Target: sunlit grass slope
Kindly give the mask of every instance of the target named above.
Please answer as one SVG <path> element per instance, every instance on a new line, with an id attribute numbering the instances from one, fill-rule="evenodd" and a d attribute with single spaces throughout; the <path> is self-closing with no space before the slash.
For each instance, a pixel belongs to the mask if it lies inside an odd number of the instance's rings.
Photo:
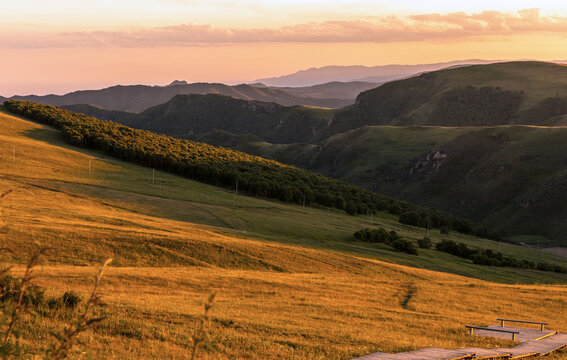
<path id="1" fill-rule="evenodd" d="M 235 237 L 250 238 L 302 245 L 321 249 L 338 250 L 400 263 L 504 282 L 530 282 L 565 281 L 565 277 L 556 274 L 495 268 L 480 267 L 434 250 L 421 250 L 419 257 L 411 257 L 393 252 L 379 245 L 370 245 L 353 241 L 352 232 L 371 225 L 369 216 L 350 216 L 338 211 L 297 206 L 243 196 L 235 196 L 232 192 L 156 171 L 154 176 L 152 170 L 111 159 L 98 153 L 72 147 L 64 143 L 59 133 L 49 128 L 5 114 L 1 114 L 6 131 L 2 136 L 0 159 L 4 163 L 0 175 L 6 183 L 5 188 L 21 187 L 23 191 L 17 191 L 8 200 L 8 212 L 15 211 L 32 219 L 23 218 L 21 228 L 13 220 L 10 228 L 15 238 L 29 239 L 28 230 L 40 224 L 37 220 L 41 214 L 46 214 L 41 226 L 55 233 L 54 238 L 70 238 L 72 233 L 97 247 L 97 251 L 88 251 L 90 259 L 96 255 L 100 260 L 110 252 L 115 254 L 115 264 L 134 265 L 121 257 L 124 239 L 131 235 L 105 235 L 105 241 L 100 241 L 101 231 L 86 231 L 72 223 L 80 219 L 84 224 L 96 227 L 108 223 L 123 229 L 127 225 L 141 228 L 147 233 L 149 227 L 123 216 L 119 219 L 112 215 L 117 208 L 134 214 L 158 217 L 150 227 L 161 231 L 169 228 L 160 226 L 164 218 L 211 226 L 213 231 Z M 434 242 L 447 238 L 484 248 L 500 249 L 507 254 L 534 261 L 546 261 L 566 265 L 564 258 L 523 248 L 453 233 L 442 237 L 437 230 L 428 234 Z M 391 215 L 379 214 L 373 217 L 373 223 L 398 232 L 404 237 L 415 240 L 427 235 L 425 230 L 400 224 Z M 179 243 L 158 243 L 150 236 L 150 244 L 178 252 Z M 70 205 L 80 199 L 90 204 L 95 201 L 93 209 L 89 210 L 87 204 L 75 209 Z M 157 260 L 163 265 L 162 258 L 151 260 L 149 254 L 141 252 L 148 265 Z M 190 263 L 172 258 L 167 265 L 186 265 Z M 79 260 L 62 257 L 53 260 L 62 263 Z M 66 219 L 71 226 L 58 227 L 57 223 Z M 99 207 L 102 203 L 110 213 L 105 216 Z M 125 258 L 134 256 L 130 249 L 124 252 Z M 81 243 L 76 252 L 86 247 Z M 13 157 L 14 145 L 16 149 L 15 163 Z"/>
<path id="2" fill-rule="evenodd" d="M 227 191 L 156 171 L 152 184 L 152 170 L 113 160 L 94 152 L 76 149 L 65 144 L 57 131 L 0 112 L 0 191 L 14 189 L 2 204 L 2 220 L 7 226 L 1 241 L 24 255 L 35 239 L 54 248 L 45 267 L 39 269 L 37 282 L 48 289 L 49 295 L 60 295 L 68 289 L 88 293 L 94 269 L 83 266 L 94 264 L 111 255 L 115 260 L 103 283 L 104 314 L 108 317 L 95 331 L 83 334 L 75 358 L 188 358 L 189 337 L 202 310 L 200 305 L 210 291 L 218 291 L 211 328 L 213 342 L 200 353 L 204 359 L 345 359 L 375 351 L 400 351 L 425 347 L 502 346 L 508 343 L 467 336 L 463 324 L 490 324 L 499 316 L 542 319 L 558 330 L 567 331 L 567 288 L 563 285 L 517 285 L 516 282 L 567 282 L 563 274 L 475 266 L 463 260 L 432 250 L 421 250 L 418 257 L 398 254 L 382 247 L 352 241 L 352 232 L 369 225 L 370 217 L 353 217 L 337 211 L 301 207 L 235 195 Z M 25 340 L 38 350 L 48 344 L 47 325 L 62 326 L 58 319 L 29 318 L 23 323 Z M 381 214 L 372 221 L 413 241 L 425 235 L 425 230 L 400 225 L 392 218 Z M 502 252 L 523 258 L 564 264 L 559 257 L 501 243 Z M 452 234 L 447 237 L 474 246 L 498 249 L 498 243 Z M 509 283 L 502 284 L 415 268 L 416 266 Z M 434 242 L 442 240 L 440 234 L 431 232 Z M 403 263 L 411 267 L 380 261 Z"/>

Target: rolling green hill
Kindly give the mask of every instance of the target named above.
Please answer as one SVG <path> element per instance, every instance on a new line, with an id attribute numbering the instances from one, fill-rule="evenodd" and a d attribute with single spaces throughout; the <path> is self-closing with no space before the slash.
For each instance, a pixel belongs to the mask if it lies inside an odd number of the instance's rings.
<path id="1" fill-rule="evenodd" d="M 123 160 L 173 173 L 207 183 L 242 191 L 251 195 L 306 205 L 312 204 L 344 210 L 351 215 L 364 215 L 384 210 L 394 215 L 399 215 L 405 212 L 418 213 L 428 221 L 418 225 L 424 227 L 449 228 L 464 233 L 495 239 L 501 239 L 499 235 L 438 210 L 419 207 L 359 188 L 352 185 L 305 170 L 241 152 L 153 133 L 146 130 L 138 130 L 112 122 L 101 120 L 47 105 L 12 100 L 4 103 L 4 107 L 11 112 L 61 129 L 66 140 L 70 144 L 103 151 L 108 154 Z"/>
<path id="2" fill-rule="evenodd" d="M 296 144 L 278 145 L 226 134 L 208 137 L 202 140 L 221 145 L 231 145 L 243 151 L 289 163 L 417 204 L 436 207 L 485 225 L 489 228 L 511 235 L 529 234 L 536 236 L 530 241 L 535 242 L 538 235 L 553 239 L 551 243 L 567 244 L 567 210 L 565 197 L 567 186 L 565 178 L 567 143 L 567 127 L 508 126 L 490 127 L 432 127 L 368 126 L 333 136 L 318 145 Z"/>
<path id="3" fill-rule="evenodd" d="M 274 143 L 313 142 L 326 127 L 331 118 L 334 110 L 313 107 L 299 106 L 285 106 L 272 102 L 248 101 L 222 95 L 176 95 L 167 102 L 150 108 L 139 114 L 128 112 L 109 110 L 82 104 L 61 106 L 66 109 L 102 119 L 115 121 L 132 127 L 153 131 L 180 138 L 197 139 L 210 132 L 219 130 L 237 134 L 252 135 L 260 139 Z"/>
<path id="4" fill-rule="evenodd" d="M 337 112 L 326 134 L 330 135 L 367 125 L 416 125 L 467 126 L 517 124 L 542 125 L 554 125 L 559 120 L 554 117 L 565 114 L 567 103 L 567 66 L 541 62 L 509 62 L 484 65 L 469 66 L 432 72 L 408 79 L 390 82 L 379 87 L 362 93 L 357 98 L 356 103 Z M 539 111 L 543 107 L 545 111 Z"/>

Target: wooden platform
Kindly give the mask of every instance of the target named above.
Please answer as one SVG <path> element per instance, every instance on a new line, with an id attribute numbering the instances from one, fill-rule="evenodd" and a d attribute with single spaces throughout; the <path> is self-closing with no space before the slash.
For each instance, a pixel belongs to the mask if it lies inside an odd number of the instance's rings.
<path id="1" fill-rule="evenodd" d="M 567 346 L 567 334 L 558 334 L 556 335 L 549 336 L 540 340 L 531 340 L 509 349 L 497 349 L 501 351 L 510 351 L 512 354 L 511 359 L 519 359 L 524 357 L 537 355 L 542 356 L 548 355 Z"/>
<path id="2" fill-rule="evenodd" d="M 461 350 L 451 350 L 435 348 L 426 348 L 415 351 L 392 354 L 384 353 L 375 353 L 354 359 L 355 360 L 422 360 L 426 359 L 445 360 L 455 360 L 474 359 L 474 353 Z"/>
<path id="3" fill-rule="evenodd" d="M 467 352 L 475 353 L 475 357 L 473 359 L 493 360 L 500 359 L 509 359 L 511 355 L 511 351 L 505 351 L 508 349 L 490 349 L 476 348 L 472 347 L 470 348 L 460 349 Z"/>
<path id="4" fill-rule="evenodd" d="M 515 327 L 505 327 L 503 328 L 499 325 L 492 325 L 491 327 L 502 329 L 509 329 L 520 332 L 518 339 L 521 343 L 515 347 L 509 348 L 492 349 L 470 348 L 451 350 L 432 348 L 421 349 L 416 351 L 391 354 L 378 352 L 354 359 L 352 360 L 457 360 L 480 359 L 488 360 L 505 359 L 520 359 L 534 357 L 545 356 L 563 348 L 567 348 L 567 334 L 559 334 L 553 331 L 543 331 L 531 329 Z M 507 334 L 490 331 L 481 332 L 481 330 L 476 330 L 479 336 L 488 336 L 500 338 L 509 339 L 511 335 Z"/>
<path id="5" fill-rule="evenodd" d="M 489 328 L 499 330 L 518 331 L 519 333 L 516 337 L 516 341 L 522 343 L 531 340 L 536 340 L 544 338 L 552 335 L 557 333 L 554 331 L 548 330 L 540 331 L 539 329 L 535 329 L 516 327 L 507 327 L 509 326 L 502 327 L 499 325 L 491 325 L 486 327 Z M 511 339 L 511 335 L 507 333 L 501 333 L 492 331 L 482 330 L 474 330 L 474 335 L 479 336 L 483 336 L 499 338 L 509 340 Z"/>

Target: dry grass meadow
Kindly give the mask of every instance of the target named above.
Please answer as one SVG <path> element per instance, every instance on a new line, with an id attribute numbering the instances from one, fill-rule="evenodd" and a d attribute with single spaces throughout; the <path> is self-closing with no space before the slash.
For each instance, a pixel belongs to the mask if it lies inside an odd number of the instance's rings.
<path id="1" fill-rule="evenodd" d="M 396 352 L 428 347 L 508 346 L 511 342 L 468 336 L 464 324 L 489 325 L 499 316 L 549 321 L 551 328 L 567 332 L 567 277 L 531 271 L 483 268 L 429 249 L 415 260 L 364 244 L 347 244 L 348 235 L 368 221 L 324 209 L 309 209 L 249 198 L 159 172 L 152 183 L 152 170 L 119 162 L 93 152 L 76 149 L 64 144 L 56 131 L 0 112 L 0 191 L 14 190 L 2 203 L 3 245 L 17 251 L 18 258 L 4 257 L 5 262 L 16 263 L 15 273 L 21 272 L 26 255 L 32 250 L 34 241 L 55 248 L 36 272 L 35 283 L 46 288 L 49 296 L 58 296 L 70 289 L 86 296 L 92 285 L 95 266 L 108 257 L 115 258 L 102 281 L 102 306 L 95 311 L 107 318 L 94 329 L 81 334 L 71 357 L 75 359 L 189 359 L 190 339 L 209 293 L 217 292 L 209 326 L 212 341 L 198 352 L 201 359 L 348 359 L 375 351 Z M 43 316 L 26 316 L 21 324 L 23 340 L 38 355 L 52 342 L 48 329 L 65 327 L 66 314 L 48 313 Z M 386 215 L 376 221 L 389 229 L 394 228 L 412 240 L 423 236 L 423 230 L 400 226 Z M 504 251 L 529 258 L 544 256 L 532 250 L 485 242 L 486 246 L 502 246 Z M 565 261 L 552 254 L 545 254 L 546 261 Z M 479 241 L 463 237 L 462 241 Z"/>

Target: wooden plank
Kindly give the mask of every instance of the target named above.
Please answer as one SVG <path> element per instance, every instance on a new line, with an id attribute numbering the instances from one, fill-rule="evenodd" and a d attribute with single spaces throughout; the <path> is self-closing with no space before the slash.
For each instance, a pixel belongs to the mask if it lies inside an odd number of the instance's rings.
<path id="1" fill-rule="evenodd" d="M 506 359 L 510 357 L 512 352 L 507 351 L 503 351 L 495 349 L 487 349 L 471 347 L 472 348 L 465 348 L 460 350 L 474 353 L 475 355 L 474 359 Z"/>
<path id="2" fill-rule="evenodd" d="M 469 352 L 461 350 L 451 350 L 435 348 L 427 348 L 414 351 L 392 354 L 382 353 L 378 352 L 354 359 L 352 360 L 456 360 L 473 359 L 474 355 L 474 352 Z"/>
<path id="3" fill-rule="evenodd" d="M 375 353 L 369 354 L 364 356 L 352 359 L 353 360 L 376 360 L 378 359 L 383 360 L 387 360 L 387 357 L 392 354 L 377 352 Z"/>
<path id="4" fill-rule="evenodd" d="M 557 334 L 537 341 L 537 343 L 540 348 L 540 352 L 542 356 L 548 355 L 554 352 L 567 347 L 567 334 Z"/>
<path id="5" fill-rule="evenodd" d="M 531 329 L 511 327 L 506 327 L 512 331 L 520 331 L 519 338 L 522 343 L 512 348 L 489 349 L 473 348 L 469 348 L 454 350 L 450 350 L 435 348 L 429 348 L 408 352 L 393 354 L 382 353 L 378 352 L 354 359 L 352 360 L 453 360 L 476 359 L 521 359 L 536 356 L 545 356 L 563 348 L 567 348 L 567 334 L 558 334 L 553 331 L 544 331 L 542 336 L 542 331 Z M 496 337 L 509 336 L 509 334 L 490 331 L 485 331 L 488 336 Z M 490 325 L 492 326 L 501 327 L 498 325 Z"/>
<path id="6" fill-rule="evenodd" d="M 449 360 L 468 359 L 474 357 L 474 352 L 469 352 L 461 350 L 451 350 L 436 348 L 426 348 L 415 351 L 406 353 L 404 357 L 399 359 L 417 360 L 424 359 Z"/>
<path id="7" fill-rule="evenodd" d="M 500 351 L 508 351 L 512 354 L 511 359 L 517 359 L 529 356 L 546 355 L 565 347 L 565 344 L 559 343 L 547 342 L 532 340 L 533 341 L 528 341 L 517 346 L 509 349 L 497 349 Z"/>

